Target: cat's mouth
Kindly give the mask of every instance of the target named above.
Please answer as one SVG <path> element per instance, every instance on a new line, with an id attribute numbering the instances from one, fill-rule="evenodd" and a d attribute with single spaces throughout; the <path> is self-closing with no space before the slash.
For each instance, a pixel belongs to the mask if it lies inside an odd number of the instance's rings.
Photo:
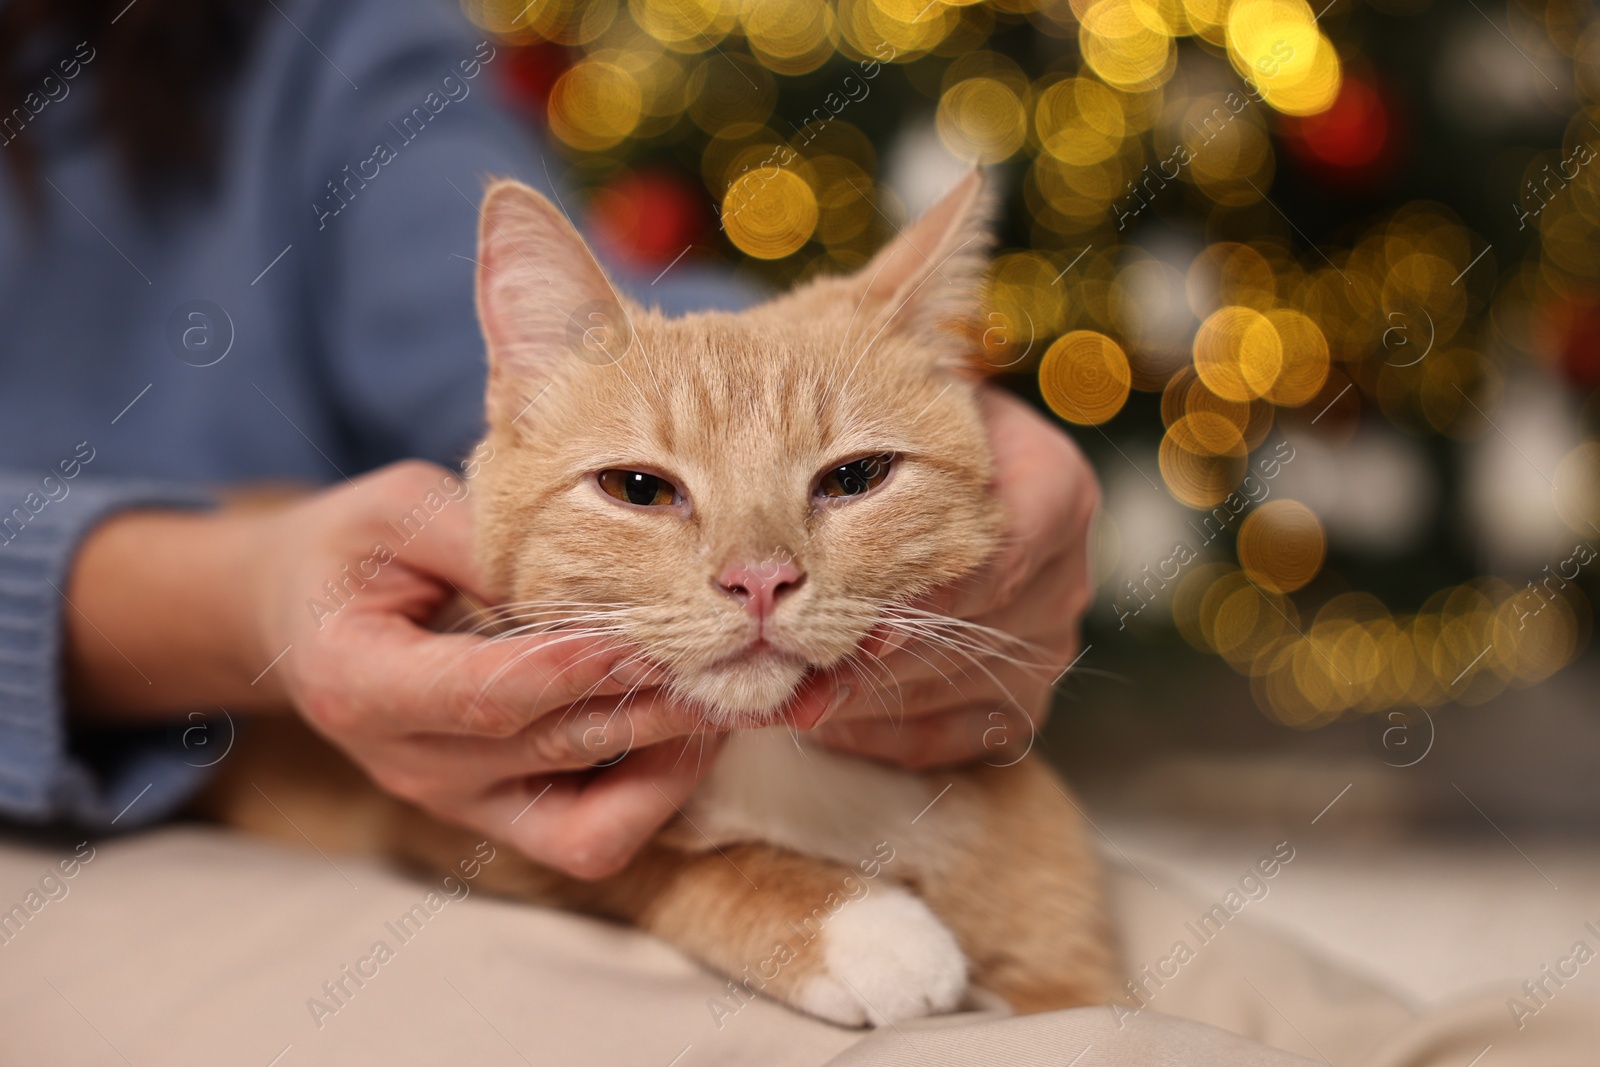
<path id="1" fill-rule="evenodd" d="M 803 657 L 778 647 L 764 636 L 759 636 L 747 644 L 711 664 L 709 669 L 721 669 L 757 663 L 769 660 L 789 662 L 804 667 L 810 666 L 809 662 Z"/>
<path id="2" fill-rule="evenodd" d="M 758 637 L 692 673 L 679 674 L 679 690 L 706 708 L 708 718 L 725 726 L 763 725 L 778 718 L 786 704 L 814 665 L 809 659 Z"/>

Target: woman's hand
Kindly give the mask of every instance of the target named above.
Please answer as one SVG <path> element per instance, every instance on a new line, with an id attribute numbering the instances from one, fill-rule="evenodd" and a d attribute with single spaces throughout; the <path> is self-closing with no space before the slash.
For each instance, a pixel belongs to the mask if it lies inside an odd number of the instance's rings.
<path id="1" fill-rule="evenodd" d="M 701 732 L 699 717 L 668 703 L 628 653 L 585 640 L 488 639 L 464 633 L 435 633 L 425 625 L 462 593 L 487 598 L 472 564 L 471 517 L 464 482 L 452 472 L 423 463 L 401 463 L 269 511 L 242 509 L 211 514 L 131 512 L 107 521 L 87 538 L 72 576 L 68 644 L 79 703 L 100 717 L 157 719 L 185 709 L 263 710 L 290 704 L 386 789 L 444 818 L 507 842 L 539 861 L 584 878 L 613 874 L 674 812 L 712 762 L 720 738 Z"/>
<path id="2" fill-rule="evenodd" d="M 324 493 L 275 517 L 260 596 L 269 609 L 262 623 L 264 657 L 289 649 L 280 667 L 283 690 L 311 724 L 360 763 L 380 785 L 439 816 L 505 840 L 537 860 L 586 878 L 614 873 L 671 816 L 710 764 L 719 739 L 700 730 L 700 717 L 663 699 L 646 668 L 626 652 L 589 639 L 537 637 L 491 641 L 477 635 L 432 633 L 423 626 L 460 593 L 490 599 L 472 565 L 471 524 L 464 483 L 452 473 L 420 463 L 403 463 Z"/>
<path id="3" fill-rule="evenodd" d="M 1092 596 L 1087 537 L 1099 499 L 1099 488 L 1088 462 L 1072 440 L 1023 402 L 997 389 L 984 388 L 982 403 L 995 466 L 995 491 L 1010 520 L 999 556 L 972 578 L 935 594 L 915 607 L 997 630 L 1038 647 L 1030 651 L 969 632 L 966 637 L 993 650 L 969 649 L 970 655 L 944 644 L 917 639 L 897 648 L 891 633 L 877 633 L 875 648 L 888 638 L 881 668 L 834 680 L 853 688 L 840 700 L 834 687 L 813 697 L 809 706 L 819 708 L 832 697 L 837 705 L 823 714 L 815 736 L 832 747 L 918 769 L 979 759 L 1006 765 L 1022 757 L 1048 711 L 1055 680 L 1078 653 L 1079 621 Z M 946 628 L 951 640 L 963 641 L 962 630 Z"/>

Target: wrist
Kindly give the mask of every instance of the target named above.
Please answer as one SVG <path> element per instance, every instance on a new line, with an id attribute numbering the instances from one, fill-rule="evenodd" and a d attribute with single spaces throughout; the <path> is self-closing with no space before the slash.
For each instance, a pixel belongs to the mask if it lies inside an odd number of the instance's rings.
<path id="1" fill-rule="evenodd" d="M 102 522 L 82 541 L 68 583 L 64 622 L 64 655 L 75 712 L 85 717 L 101 719 L 156 719 L 184 710 L 258 710 L 282 701 L 282 694 L 268 677 L 256 678 L 272 657 L 263 655 L 258 567 L 263 516 L 217 512 L 128 511 Z"/>

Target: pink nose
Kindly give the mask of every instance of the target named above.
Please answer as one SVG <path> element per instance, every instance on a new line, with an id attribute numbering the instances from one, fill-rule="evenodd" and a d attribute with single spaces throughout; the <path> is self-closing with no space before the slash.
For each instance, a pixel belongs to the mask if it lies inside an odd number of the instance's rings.
<path id="1" fill-rule="evenodd" d="M 719 587 L 739 600 L 748 612 L 760 620 L 771 615 L 780 596 L 800 586 L 805 578 L 804 573 L 792 563 L 761 562 L 729 565 L 717 580 Z"/>

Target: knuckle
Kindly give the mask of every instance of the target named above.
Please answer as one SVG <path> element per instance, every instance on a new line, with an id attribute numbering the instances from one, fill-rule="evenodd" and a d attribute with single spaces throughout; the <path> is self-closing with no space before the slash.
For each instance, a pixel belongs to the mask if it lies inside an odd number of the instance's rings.
<path id="1" fill-rule="evenodd" d="M 397 796 L 426 805 L 435 798 L 435 790 L 429 777 L 409 768 L 391 765 L 368 768 L 374 780 L 385 791 Z"/>
<path id="2" fill-rule="evenodd" d="M 631 750 L 639 739 L 631 716 L 619 709 L 608 712 L 600 710 L 581 711 L 566 722 L 566 739 L 569 752 L 589 765 L 608 765 L 619 760 Z M 669 736 L 688 731 L 672 730 Z"/>
<path id="3" fill-rule="evenodd" d="M 525 753 L 536 768 L 543 770 L 569 770 L 573 760 L 566 727 L 552 718 L 539 722 L 525 734 Z"/>
<path id="4" fill-rule="evenodd" d="M 311 691 L 302 698 L 301 709 L 305 717 L 314 727 L 327 734 L 337 736 L 347 736 L 359 733 L 365 724 L 364 717 L 354 702 L 345 694 L 336 690 L 319 688 Z"/>
<path id="5" fill-rule="evenodd" d="M 396 489 L 417 489 L 424 490 L 431 487 L 437 481 L 439 469 L 432 464 L 419 459 L 406 459 L 394 463 L 387 467 L 379 475 L 387 483 L 392 483 Z"/>
<path id="6" fill-rule="evenodd" d="M 613 875 L 625 868 L 632 855 L 599 848 L 591 839 L 564 836 L 551 842 L 546 850 L 545 860 L 573 877 L 588 881 L 596 881 Z"/>
<path id="7" fill-rule="evenodd" d="M 513 737 L 527 725 L 527 720 L 521 709 L 515 706 L 492 686 L 486 689 L 480 688 L 472 692 L 461 715 L 460 720 L 469 732 L 501 740 Z"/>

